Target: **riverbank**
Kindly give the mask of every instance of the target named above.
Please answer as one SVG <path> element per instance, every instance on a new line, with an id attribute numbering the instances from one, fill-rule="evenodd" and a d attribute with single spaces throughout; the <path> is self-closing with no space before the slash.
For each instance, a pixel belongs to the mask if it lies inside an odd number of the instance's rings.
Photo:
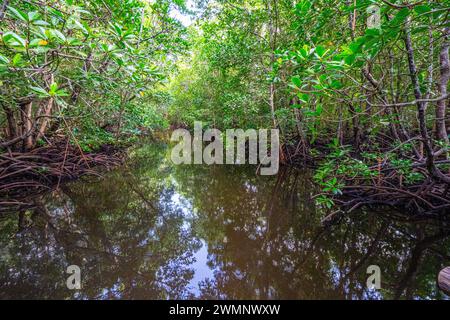
<path id="1" fill-rule="evenodd" d="M 52 189 L 56 187 L 61 183 L 80 178 L 85 175 L 100 175 L 100 171 L 111 169 L 122 163 L 125 155 L 123 148 L 111 145 L 104 145 L 94 152 L 83 152 L 79 146 L 71 144 L 68 140 L 57 140 L 48 145 L 25 152 L 7 152 L 0 154 L 0 211 L 13 209 L 28 204 L 24 200 L 31 194 L 38 194 Z"/>
<path id="2" fill-rule="evenodd" d="M 381 146 L 375 143 L 362 145 L 362 150 L 357 150 L 353 147 L 352 142 L 338 146 L 317 141 L 313 146 L 298 142 L 284 147 L 281 157 L 287 164 L 302 168 L 306 166 L 315 169 L 314 181 L 322 188 L 322 192 L 313 197 L 323 206 L 336 209 L 325 220 L 343 212 L 348 213 L 365 206 L 387 206 L 410 214 L 413 219 L 421 219 L 425 217 L 438 217 L 450 211 L 450 184 L 435 177 L 427 169 L 427 162 L 424 157 L 418 158 L 413 154 L 411 146 L 405 149 L 405 144 L 397 146 L 387 143 Z M 450 177 L 448 167 L 450 161 L 443 157 L 434 160 L 434 164 L 446 177 Z"/>
<path id="3" fill-rule="evenodd" d="M 343 147 L 338 148 L 318 142 L 313 146 L 303 147 L 300 143 L 285 145 L 280 153 L 280 160 L 282 164 L 299 168 L 313 168 L 315 173 L 313 181 L 323 189 L 310 197 L 330 212 L 323 218 L 324 222 L 334 219 L 344 213 L 349 213 L 362 207 L 391 207 L 407 214 L 409 219 L 416 220 L 436 217 L 440 219 L 450 208 L 450 186 L 431 177 L 427 173 L 424 162 L 413 162 L 406 159 L 380 159 L 373 155 L 371 160 Z M 77 179 L 86 175 L 99 176 L 101 171 L 112 169 L 123 163 L 127 155 L 127 147 L 122 145 L 102 145 L 95 151 L 83 152 L 79 146 L 71 144 L 68 140 L 57 140 L 46 146 L 27 152 L 7 152 L 0 154 L 0 211 L 13 209 L 27 205 L 26 199 L 29 195 L 42 193 L 53 189 L 61 183 Z M 165 132 L 158 132 L 155 136 L 156 140 L 168 140 L 169 134 Z M 436 161 L 437 165 L 447 165 L 447 160 Z M 361 154 L 370 154 L 367 150 Z"/>

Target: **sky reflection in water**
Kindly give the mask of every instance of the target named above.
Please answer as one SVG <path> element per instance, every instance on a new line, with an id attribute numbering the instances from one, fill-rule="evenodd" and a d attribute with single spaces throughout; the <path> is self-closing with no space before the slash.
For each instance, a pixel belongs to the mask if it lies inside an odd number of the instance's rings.
<path id="1" fill-rule="evenodd" d="M 444 298 L 436 289 L 435 280 L 440 268 L 450 264 L 450 229 L 444 222 L 434 221 L 412 224 L 395 219 L 386 211 L 371 212 L 362 210 L 332 226 L 324 227 L 320 222 L 326 213 L 316 206 L 311 198 L 317 191 L 311 181 L 311 171 L 288 169 L 273 177 L 255 176 L 255 168 L 242 166 L 173 166 L 170 161 L 169 150 L 165 145 L 149 144 L 135 149 L 127 166 L 108 173 L 104 179 L 88 179 L 65 185 L 53 193 L 31 199 L 33 206 L 23 211 L 6 214 L 0 218 L 0 298 L 153 299 L 193 298 L 274 299 L 280 298 L 293 299 Z M 366 290 L 366 268 L 372 264 L 380 265 L 382 273 L 382 289 L 378 292 Z M 76 292 L 66 289 L 66 266 L 78 264 L 82 271 L 82 290 Z"/>

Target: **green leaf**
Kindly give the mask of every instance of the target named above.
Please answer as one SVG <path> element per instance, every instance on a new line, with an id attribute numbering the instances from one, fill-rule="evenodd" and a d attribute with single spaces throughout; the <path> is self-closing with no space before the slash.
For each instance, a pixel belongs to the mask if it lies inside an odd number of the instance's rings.
<path id="1" fill-rule="evenodd" d="M 294 76 L 291 78 L 291 82 L 297 87 L 301 87 L 302 82 L 300 78 L 298 77 L 300 76 Z"/>
<path id="2" fill-rule="evenodd" d="M 327 53 L 325 52 L 329 51 L 322 46 L 317 46 L 315 49 L 315 51 L 319 57 L 322 57 Z"/>
<path id="3" fill-rule="evenodd" d="M 431 7 L 428 5 L 418 5 L 414 7 L 414 11 L 419 14 L 423 14 L 431 11 Z"/>
<path id="4" fill-rule="evenodd" d="M 68 94 L 64 89 L 59 89 L 61 90 L 57 90 L 55 93 L 56 96 L 60 97 L 69 96 L 69 92 Z"/>
<path id="5" fill-rule="evenodd" d="M 366 35 L 370 36 L 379 37 L 381 33 L 381 30 L 377 28 L 371 28 L 366 30 Z"/>
<path id="6" fill-rule="evenodd" d="M 73 21 L 76 27 L 81 30 L 84 34 L 88 34 L 89 33 L 87 29 L 85 27 L 80 21 L 76 20 Z"/>
<path id="7" fill-rule="evenodd" d="M 37 21 L 33 21 L 32 24 L 38 26 L 47 26 L 51 25 L 47 22 L 42 20 L 35 20 Z"/>
<path id="8" fill-rule="evenodd" d="M 59 40 L 64 43 L 66 42 L 66 38 L 63 33 L 56 29 L 52 29 L 51 32 L 52 35 Z"/>
<path id="9" fill-rule="evenodd" d="M 13 32 L 7 32 L 3 34 L 3 41 L 6 42 L 11 45 L 17 45 L 21 46 L 25 48 L 26 46 L 26 41 L 21 37 L 17 34 Z M 16 40 L 16 43 L 10 41 L 11 39 Z"/>
<path id="10" fill-rule="evenodd" d="M 309 101 L 310 97 L 308 94 L 302 93 L 301 93 L 297 94 L 297 95 L 301 102 L 307 103 Z"/>
<path id="11" fill-rule="evenodd" d="M 22 61 L 22 54 L 18 53 L 13 57 L 12 61 L 12 65 L 15 67 L 20 65 Z"/>
<path id="12" fill-rule="evenodd" d="M 399 11 L 395 17 L 390 21 L 391 26 L 395 27 L 399 27 L 404 23 L 410 12 L 408 8 L 404 8 L 400 10 Z"/>
<path id="13" fill-rule="evenodd" d="M 349 45 L 348 49 L 351 50 L 352 53 L 360 53 L 362 49 L 363 44 L 365 43 L 366 39 L 365 37 L 361 37 L 357 39 Z"/>
<path id="14" fill-rule="evenodd" d="M 27 15 L 23 12 L 10 6 L 8 6 L 9 11 L 11 12 L 13 16 L 27 23 L 28 19 Z"/>
<path id="15" fill-rule="evenodd" d="M 32 12 L 28 12 L 28 16 L 27 18 L 28 22 L 32 22 L 39 19 L 41 17 L 40 13 L 34 11 Z"/>
<path id="16" fill-rule="evenodd" d="M 40 87 L 38 87 L 30 86 L 30 89 L 34 92 L 38 94 L 38 96 L 43 97 L 47 97 L 49 96 L 49 92 L 48 94 L 47 91 Z"/>
<path id="17" fill-rule="evenodd" d="M 316 108 L 315 115 L 316 116 L 320 116 L 322 114 L 323 110 L 323 106 L 320 104 L 318 104 Z"/>
<path id="18" fill-rule="evenodd" d="M 311 7 L 312 6 L 311 1 L 307 0 L 302 0 L 304 1 L 300 1 L 297 5 L 296 3 L 296 10 L 299 12 L 296 14 L 303 16 L 307 14 Z"/>
<path id="19" fill-rule="evenodd" d="M 7 66 L 2 64 L 0 64 L 0 74 L 6 73 L 8 70 Z"/>
<path id="20" fill-rule="evenodd" d="M 339 80 L 333 80 L 331 84 L 331 88 L 336 89 L 340 89 L 344 86 L 343 85 Z"/>
<path id="21" fill-rule="evenodd" d="M 2 55 L 0 55 L 0 62 L 3 62 L 5 64 L 9 64 L 9 59 L 6 57 Z"/>
<path id="22" fill-rule="evenodd" d="M 55 96 L 58 90 L 58 84 L 54 82 L 50 85 L 50 88 L 48 89 L 50 89 L 48 93 L 49 93 L 50 96 Z"/>
<path id="23" fill-rule="evenodd" d="M 78 40 L 80 39 L 74 38 L 68 38 L 67 40 L 69 45 L 74 46 L 79 46 L 83 44 L 82 41 Z"/>
<path id="24" fill-rule="evenodd" d="M 356 55 L 354 54 L 350 54 L 352 55 L 348 55 L 344 60 L 347 65 L 351 65 L 355 62 L 356 58 Z"/>
<path id="25" fill-rule="evenodd" d="M 302 48 L 299 51 L 300 57 L 304 59 L 306 59 L 309 55 L 309 54 L 307 50 L 308 49 Z"/>
<path id="26" fill-rule="evenodd" d="M 30 42 L 29 47 L 32 48 L 39 46 L 39 44 L 42 40 L 43 42 L 43 39 L 35 38 L 37 39 L 32 39 Z"/>

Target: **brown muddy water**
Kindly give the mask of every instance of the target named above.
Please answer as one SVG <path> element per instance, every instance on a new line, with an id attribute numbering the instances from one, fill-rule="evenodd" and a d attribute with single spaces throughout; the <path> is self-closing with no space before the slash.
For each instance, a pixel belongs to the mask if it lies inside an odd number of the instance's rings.
<path id="1" fill-rule="evenodd" d="M 239 166 L 173 165 L 170 160 L 170 148 L 163 144 L 148 144 L 133 149 L 127 165 L 106 174 L 104 178 L 86 179 L 64 185 L 54 192 L 31 199 L 35 206 L 25 211 L 0 215 L 0 298 L 101 299 L 337 299 L 446 299 L 436 288 L 436 277 L 440 269 L 450 264 L 450 226 L 441 221 L 432 220 L 414 224 L 405 222 L 387 210 L 361 210 L 343 218 L 339 223 L 324 227 L 320 221 L 328 212 L 316 206 L 311 197 L 319 191 L 311 181 L 311 170 L 285 169 L 277 176 L 257 176 L 254 167 Z M 70 291 L 66 285 L 68 265 L 80 266 L 82 289 Z M 380 268 L 381 290 L 368 289 L 366 283 L 368 277 L 367 268 L 375 264 Z"/>

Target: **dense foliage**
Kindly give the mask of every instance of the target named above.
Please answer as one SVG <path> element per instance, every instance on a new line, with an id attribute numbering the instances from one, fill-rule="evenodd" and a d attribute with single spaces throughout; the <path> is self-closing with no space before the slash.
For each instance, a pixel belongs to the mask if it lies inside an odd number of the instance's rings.
<path id="1" fill-rule="evenodd" d="M 155 90 L 167 77 L 168 72 L 174 65 L 169 57 L 185 49 L 184 28 L 178 21 L 170 17 L 170 9 L 184 3 L 178 1 L 161 0 L 149 2 L 135 0 L 119 1 L 114 0 L 90 1 L 24 1 L 4 1 L 1 10 L 0 76 L 1 90 L 1 120 L 3 129 L 1 147 L 28 150 L 45 143 L 48 136 L 57 133 L 68 136 L 86 150 L 106 142 L 113 142 L 115 137 L 140 128 L 159 127 L 165 123 L 156 101 L 163 99 Z"/>
<path id="2" fill-rule="evenodd" d="M 448 121 L 449 41 L 450 1 L 386 1 L 382 0 L 316 1 L 263 0 L 231 1 L 209 1 L 204 8 L 207 19 L 199 23 L 192 35 L 194 50 L 186 62 L 188 66 L 174 80 L 172 86 L 175 103 L 171 112 L 174 121 L 180 121 L 189 125 L 193 119 L 201 119 L 217 127 L 241 126 L 245 128 L 258 127 L 276 127 L 281 130 L 284 146 L 292 148 L 285 157 L 322 158 L 316 177 L 326 193 L 341 194 L 343 187 L 349 183 L 376 185 L 386 183 L 392 186 L 414 185 L 425 179 L 449 184 L 446 165 L 449 141 L 446 126 Z M 333 203 L 321 196 L 319 200 L 328 206 Z"/>
<path id="3" fill-rule="evenodd" d="M 105 143 L 113 143 L 147 130 L 165 128 L 169 125 L 191 127 L 194 121 L 203 121 L 207 126 L 219 128 L 279 128 L 282 133 L 282 161 L 319 160 L 315 178 L 327 195 L 340 195 L 347 185 L 376 185 L 384 188 L 416 186 L 423 181 L 448 185 L 448 86 L 450 76 L 449 59 L 449 1 L 351 0 L 201 0 L 184 2 L 179 0 L 127 1 L 106 0 L 90 1 L 3 0 L 0 13 L 1 149 L 24 152 L 49 143 L 56 137 L 64 136 L 84 150 L 94 149 Z M 182 13 L 193 23 L 187 27 L 174 18 L 173 12 Z M 322 195 L 318 201 L 329 207 L 334 202 Z M 419 200 L 430 205 L 434 200 Z"/>

